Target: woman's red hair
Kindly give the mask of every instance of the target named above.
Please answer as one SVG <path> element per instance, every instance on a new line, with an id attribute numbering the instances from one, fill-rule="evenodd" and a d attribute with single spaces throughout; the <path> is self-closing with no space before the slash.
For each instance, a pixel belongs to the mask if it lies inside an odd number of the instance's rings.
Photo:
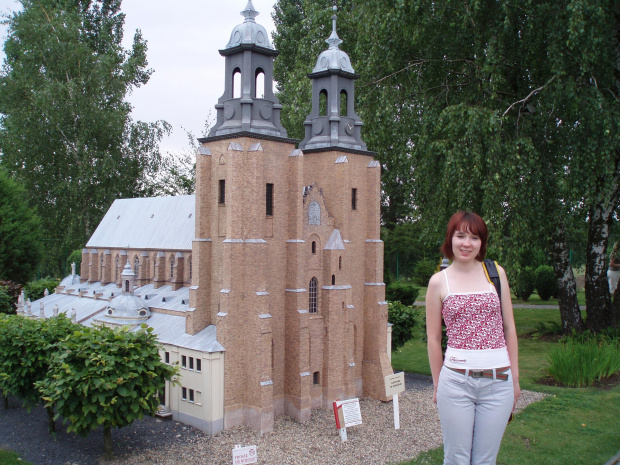
<path id="1" fill-rule="evenodd" d="M 462 211 L 457 211 L 450 219 L 447 226 L 447 230 L 445 240 L 441 248 L 441 252 L 450 260 L 454 259 L 454 254 L 452 248 L 452 239 L 455 233 L 459 231 L 468 232 L 478 236 L 481 240 L 481 247 L 476 259 L 481 262 L 485 259 L 488 236 L 488 229 L 483 219 L 477 213 Z"/>

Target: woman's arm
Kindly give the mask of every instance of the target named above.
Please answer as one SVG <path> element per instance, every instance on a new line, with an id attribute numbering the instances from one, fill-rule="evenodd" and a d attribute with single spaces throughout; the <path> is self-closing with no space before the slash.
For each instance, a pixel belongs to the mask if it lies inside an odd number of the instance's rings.
<path id="1" fill-rule="evenodd" d="M 429 361 L 434 385 L 433 402 L 437 402 L 436 398 L 439 374 L 443 363 L 443 358 L 441 345 L 442 337 L 441 293 L 442 283 L 440 273 L 436 273 L 430 279 L 426 295 L 426 313 L 427 345 Z"/>
<path id="2" fill-rule="evenodd" d="M 502 312 L 504 332 L 508 352 L 511 363 L 511 371 L 513 376 L 514 392 L 514 399 L 513 412 L 521 393 L 519 381 L 518 346 L 517 336 L 509 285 L 507 279 L 505 271 L 502 267 L 498 267 L 501 282 L 502 296 L 501 300 L 502 304 Z"/>

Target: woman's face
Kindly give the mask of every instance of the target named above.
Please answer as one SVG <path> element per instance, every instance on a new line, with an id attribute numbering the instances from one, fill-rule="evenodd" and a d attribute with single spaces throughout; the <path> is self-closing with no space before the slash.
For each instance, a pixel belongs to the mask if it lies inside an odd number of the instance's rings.
<path id="1" fill-rule="evenodd" d="M 452 249 L 454 256 L 454 260 L 461 261 L 468 261 L 475 260 L 479 253 L 481 248 L 481 239 L 479 236 L 467 231 L 458 231 L 457 229 L 452 238 Z"/>

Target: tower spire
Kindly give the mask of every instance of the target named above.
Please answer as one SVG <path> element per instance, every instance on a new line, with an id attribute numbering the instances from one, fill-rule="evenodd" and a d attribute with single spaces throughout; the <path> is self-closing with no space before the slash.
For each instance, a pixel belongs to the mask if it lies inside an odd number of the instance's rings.
<path id="1" fill-rule="evenodd" d="M 338 36 L 337 31 L 337 16 L 336 14 L 337 10 L 337 6 L 334 4 L 333 9 L 334 13 L 331 18 L 332 18 L 332 32 L 330 36 L 326 41 L 329 45 L 329 49 L 338 49 L 340 44 L 343 42 Z"/>
<path id="2" fill-rule="evenodd" d="M 367 152 L 366 145 L 361 138 L 361 120 L 355 112 L 354 101 L 354 82 L 358 77 L 353 70 L 348 54 L 339 48 L 342 42 L 337 33 L 337 7 L 333 6 L 332 33 L 326 41 L 329 47 L 319 55 L 313 71 L 307 76 L 313 81 L 312 102 L 312 110 L 304 122 L 305 128 L 305 136 L 298 147 L 305 151 L 313 150 L 346 149 Z"/>
<path id="3" fill-rule="evenodd" d="M 259 12 L 255 10 L 251 0 L 248 0 L 248 2 L 245 8 L 240 14 L 246 18 L 244 22 L 255 22 L 255 17 L 259 15 Z"/>
<path id="4" fill-rule="evenodd" d="M 255 9 L 251 0 L 249 0 L 241 14 L 246 20 L 233 29 L 228 43 L 224 49 L 219 51 L 226 61 L 225 90 L 215 107 L 217 112 L 217 122 L 209 133 L 209 137 L 216 137 L 242 133 L 252 133 L 275 137 L 286 137 L 287 134 L 280 121 L 281 105 L 273 90 L 273 60 L 278 54 L 270 42 L 266 29 L 254 20 L 259 13 Z"/>

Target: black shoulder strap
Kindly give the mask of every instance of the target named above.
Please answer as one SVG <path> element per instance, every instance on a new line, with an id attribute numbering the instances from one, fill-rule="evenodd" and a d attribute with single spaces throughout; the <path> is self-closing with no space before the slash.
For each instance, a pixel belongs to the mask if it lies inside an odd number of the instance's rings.
<path id="1" fill-rule="evenodd" d="M 497 291 L 500 301 L 501 306 L 501 284 L 497 267 L 497 263 L 490 259 L 486 259 L 483 261 L 483 265 L 488 281 L 494 285 Z"/>

